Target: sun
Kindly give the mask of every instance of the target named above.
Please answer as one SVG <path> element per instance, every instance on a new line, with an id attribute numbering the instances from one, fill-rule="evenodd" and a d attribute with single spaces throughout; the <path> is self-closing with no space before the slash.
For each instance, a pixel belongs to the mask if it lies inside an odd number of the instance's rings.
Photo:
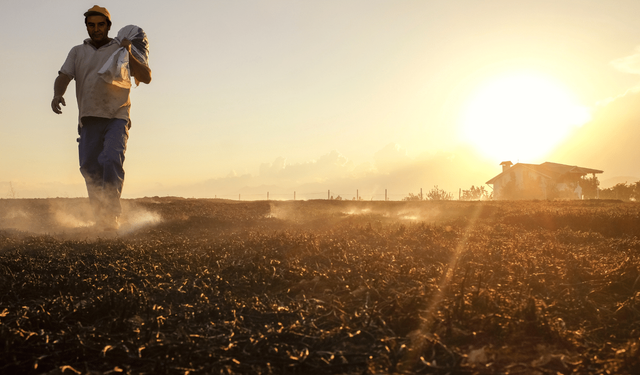
<path id="1" fill-rule="evenodd" d="M 566 88 L 549 78 L 538 74 L 512 74 L 495 78 L 479 88 L 471 97 L 462 116 L 461 127 L 463 139 L 472 145 L 489 158 L 503 161 L 508 160 L 526 162 L 539 161 L 566 139 L 574 128 L 582 125 L 590 120 L 590 113 L 587 107 L 581 106 Z"/>

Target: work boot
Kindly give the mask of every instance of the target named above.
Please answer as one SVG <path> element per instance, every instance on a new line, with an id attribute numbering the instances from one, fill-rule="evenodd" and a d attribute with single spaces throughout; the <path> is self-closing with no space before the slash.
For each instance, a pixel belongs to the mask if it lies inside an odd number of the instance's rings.
<path id="1" fill-rule="evenodd" d="M 119 229 L 120 225 L 118 219 L 118 217 L 114 215 L 105 215 L 101 217 L 101 219 L 98 224 L 101 228 L 102 226 L 103 231 L 116 231 Z"/>

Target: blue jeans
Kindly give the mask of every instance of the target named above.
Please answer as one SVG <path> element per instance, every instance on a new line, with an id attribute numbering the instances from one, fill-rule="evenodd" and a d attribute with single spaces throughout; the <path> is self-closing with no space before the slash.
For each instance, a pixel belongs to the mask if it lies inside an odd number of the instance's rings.
<path id="1" fill-rule="evenodd" d="M 97 220 L 106 215 L 118 217 L 121 213 L 120 199 L 124 181 L 124 172 L 123 165 L 125 158 L 126 144 L 128 139 L 129 121 L 122 119 L 112 119 L 93 117 L 86 117 L 82 119 L 83 126 L 79 130 L 80 135 L 79 141 L 79 154 L 80 170 L 85 180 L 90 201 Z"/>

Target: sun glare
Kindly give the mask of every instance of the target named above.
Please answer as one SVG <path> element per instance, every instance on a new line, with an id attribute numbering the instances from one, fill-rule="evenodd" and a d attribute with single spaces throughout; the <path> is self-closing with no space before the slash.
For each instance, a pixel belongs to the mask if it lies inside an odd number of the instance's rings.
<path id="1" fill-rule="evenodd" d="M 585 123 L 590 120 L 590 114 L 587 108 L 578 104 L 574 97 L 562 86 L 543 76 L 528 74 L 520 74 L 498 78 L 481 87 L 472 97 L 462 118 L 461 128 L 465 139 L 485 155 L 498 160 L 509 160 L 525 162 L 534 162 L 543 157 L 560 144 L 570 133 L 572 129 Z"/>

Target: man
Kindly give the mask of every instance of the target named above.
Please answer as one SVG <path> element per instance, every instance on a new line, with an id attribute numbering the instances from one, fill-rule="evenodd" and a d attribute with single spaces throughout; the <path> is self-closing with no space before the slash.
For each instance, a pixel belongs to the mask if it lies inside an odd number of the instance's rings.
<path id="1" fill-rule="evenodd" d="M 66 105 L 63 96 L 72 78 L 76 80 L 76 94 L 79 111 L 79 152 L 80 170 L 85 180 L 89 197 L 97 225 L 102 226 L 104 230 L 117 230 L 119 226 L 118 219 L 121 213 L 120 198 L 124 180 L 124 156 L 131 122 L 129 118 L 130 106 L 129 89 L 116 86 L 106 82 L 97 74 L 113 53 L 121 47 L 125 47 L 129 52 L 129 66 L 131 73 L 137 80 L 148 84 L 151 80 L 151 70 L 131 53 L 131 42 L 124 38 L 120 44 L 108 36 L 111 25 L 111 17 L 107 9 L 96 5 L 85 13 L 85 23 L 89 37 L 82 44 L 72 48 L 54 83 L 54 95 L 51 105 L 53 111 L 58 114 L 62 114 L 61 105 Z"/>

